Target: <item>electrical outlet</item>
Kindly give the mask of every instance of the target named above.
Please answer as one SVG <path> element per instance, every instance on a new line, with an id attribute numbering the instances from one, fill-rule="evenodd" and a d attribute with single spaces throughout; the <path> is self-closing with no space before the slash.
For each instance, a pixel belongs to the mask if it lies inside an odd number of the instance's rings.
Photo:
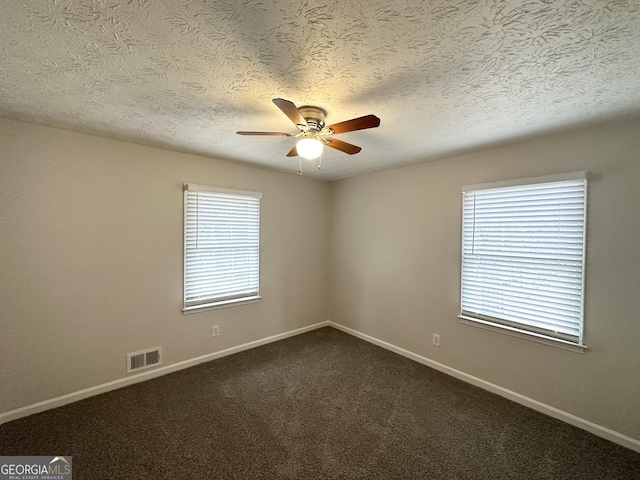
<path id="1" fill-rule="evenodd" d="M 220 330 L 218 325 L 214 325 L 216 326 L 212 326 L 212 336 L 218 336 L 220 334 Z"/>
<path id="2" fill-rule="evenodd" d="M 440 335 L 436 334 L 433 334 L 433 339 L 432 341 L 434 346 L 439 347 L 440 347 Z"/>

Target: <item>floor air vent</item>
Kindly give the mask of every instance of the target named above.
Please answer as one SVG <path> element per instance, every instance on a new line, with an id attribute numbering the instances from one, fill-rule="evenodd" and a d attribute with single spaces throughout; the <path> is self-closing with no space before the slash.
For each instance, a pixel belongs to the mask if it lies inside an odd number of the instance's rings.
<path id="1" fill-rule="evenodd" d="M 127 354 L 127 373 L 131 373 L 140 370 L 156 366 L 161 363 L 161 347 L 157 347 L 150 349 Z"/>

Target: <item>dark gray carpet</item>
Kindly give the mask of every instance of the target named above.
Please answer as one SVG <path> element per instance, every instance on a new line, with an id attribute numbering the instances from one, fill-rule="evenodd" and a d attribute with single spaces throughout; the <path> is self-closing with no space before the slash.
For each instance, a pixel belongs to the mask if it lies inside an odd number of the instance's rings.
<path id="1" fill-rule="evenodd" d="M 0 427 L 0 454 L 5 455 L 73 455 L 74 480 L 89 479 L 551 479 L 640 479 L 640 454 L 614 444 L 336 330 L 325 328 L 224 358 L 159 378 L 5 424 Z"/>

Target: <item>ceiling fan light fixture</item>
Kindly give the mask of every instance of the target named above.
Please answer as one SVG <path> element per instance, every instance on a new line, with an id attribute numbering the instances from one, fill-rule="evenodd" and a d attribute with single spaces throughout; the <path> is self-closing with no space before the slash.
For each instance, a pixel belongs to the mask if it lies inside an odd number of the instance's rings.
<path id="1" fill-rule="evenodd" d="M 321 158 L 324 145 L 350 155 L 359 153 L 362 149 L 355 145 L 332 138 L 333 135 L 378 127 L 381 119 L 371 114 L 326 126 L 325 127 L 326 110 L 316 106 L 307 105 L 297 108 L 293 102 L 282 98 L 274 98 L 273 102 L 296 126 L 299 131 L 295 134 L 281 132 L 249 131 L 236 131 L 240 135 L 253 135 L 274 136 L 301 137 L 295 146 L 287 153 L 287 157 L 299 157 L 300 161 L 299 173 L 301 174 L 302 164 L 302 158 L 309 160 Z M 321 159 L 317 166 L 321 169 Z"/>
<path id="2" fill-rule="evenodd" d="M 302 158 L 309 159 L 314 159 L 319 157 L 322 153 L 324 144 L 322 142 L 314 138 L 303 138 L 297 142 L 296 148 L 298 153 Z"/>

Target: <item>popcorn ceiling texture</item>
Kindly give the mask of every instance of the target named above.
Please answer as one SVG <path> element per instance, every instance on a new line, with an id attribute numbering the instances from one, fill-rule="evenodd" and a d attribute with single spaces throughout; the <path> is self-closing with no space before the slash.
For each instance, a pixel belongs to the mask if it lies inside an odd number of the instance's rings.
<path id="1" fill-rule="evenodd" d="M 298 168 L 298 160 L 284 157 L 294 143 L 294 138 L 236 136 L 235 130 L 296 131 L 291 123 L 270 101 L 279 96 L 301 105 L 315 104 L 328 110 L 328 124 L 371 113 L 381 117 L 381 128 L 339 135 L 339 139 L 364 147 L 355 157 L 326 148 L 321 172 L 311 164 L 304 167 L 306 175 L 333 180 L 428 160 L 542 133 L 640 112 L 640 0 L 524 0 L 520 1 L 474 0 L 341 1 L 316 4 L 308 1 L 100 0 L 1 0 L 0 37 L 0 116 L 293 172 Z"/>

